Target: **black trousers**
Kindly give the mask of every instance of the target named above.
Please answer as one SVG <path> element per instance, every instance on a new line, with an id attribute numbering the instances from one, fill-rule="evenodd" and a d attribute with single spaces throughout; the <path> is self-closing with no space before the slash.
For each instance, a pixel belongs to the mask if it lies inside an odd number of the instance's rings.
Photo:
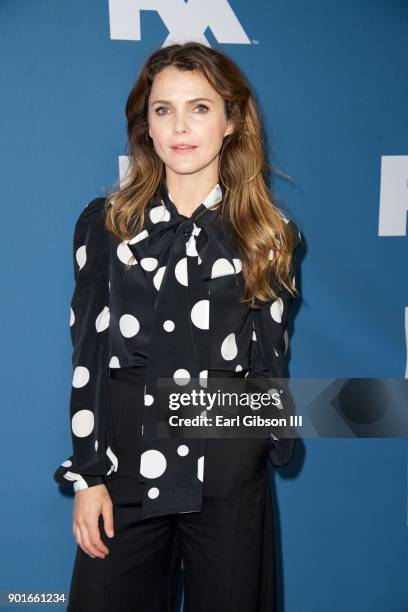
<path id="1" fill-rule="evenodd" d="M 103 559 L 90 557 L 77 546 L 69 594 L 68 612 L 177 612 L 182 563 L 184 583 L 184 612 L 275 612 L 275 576 L 272 507 L 267 468 L 268 438 L 207 438 L 205 472 L 202 508 L 200 512 L 173 514 L 140 520 L 138 516 L 141 507 L 142 493 L 138 478 L 139 461 L 134 432 L 140 431 L 141 413 L 136 406 L 143 407 L 143 383 L 109 379 L 109 399 L 111 422 L 120 467 L 113 479 L 107 479 L 107 485 L 113 504 L 114 538 L 106 537 L 101 515 L 99 521 L 101 538 L 111 552 Z"/>

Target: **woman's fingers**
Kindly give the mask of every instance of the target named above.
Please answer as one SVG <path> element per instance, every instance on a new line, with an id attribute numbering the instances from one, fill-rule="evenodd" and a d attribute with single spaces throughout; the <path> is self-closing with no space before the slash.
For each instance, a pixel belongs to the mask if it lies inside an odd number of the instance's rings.
<path id="1" fill-rule="evenodd" d="M 105 532 L 108 537 L 114 537 L 113 512 L 113 505 L 111 500 L 106 500 L 104 504 L 102 510 L 102 514 Z"/>
<path id="2" fill-rule="evenodd" d="M 87 554 L 93 558 L 95 558 L 95 556 L 90 554 L 85 548 L 82 540 L 80 528 L 75 524 L 74 523 L 73 529 L 74 535 L 77 543 L 84 553 Z"/>
<path id="3" fill-rule="evenodd" d="M 109 549 L 104 544 L 100 538 L 98 523 L 98 517 L 94 517 L 97 519 L 90 518 L 85 522 L 80 522 L 79 525 L 81 532 L 81 537 L 83 545 L 87 553 L 99 558 L 104 558 L 109 553 Z"/>

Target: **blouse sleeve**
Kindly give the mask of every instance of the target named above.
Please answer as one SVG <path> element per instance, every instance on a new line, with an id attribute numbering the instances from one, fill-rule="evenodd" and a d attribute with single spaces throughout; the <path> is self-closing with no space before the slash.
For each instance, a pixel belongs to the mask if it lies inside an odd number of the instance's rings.
<path id="1" fill-rule="evenodd" d="M 279 467 L 288 464 L 294 452 L 296 432 L 290 424 L 290 417 L 293 412 L 293 403 L 287 383 L 286 362 L 286 355 L 288 347 L 288 331 L 289 315 L 295 299 L 287 289 L 281 287 L 278 297 L 262 304 L 259 310 L 254 310 L 252 344 L 251 342 L 250 363 L 248 378 L 257 378 L 256 386 L 261 388 L 264 393 L 271 389 L 271 379 L 278 379 L 278 381 L 272 380 L 273 386 L 280 392 L 279 414 L 274 413 L 269 416 L 286 418 L 286 428 L 272 429 L 270 435 L 270 448 L 269 457 L 273 464 Z M 295 273 L 296 250 L 301 241 L 301 235 L 295 223 L 288 220 L 295 237 L 292 265 Z M 290 432 L 290 436 L 284 435 Z"/>
<path id="2" fill-rule="evenodd" d="M 70 423 L 73 454 L 60 465 L 53 474 L 54 480 L 61 485 L 73 484 L 74 491 L 104 483 L 107 467 L 105 440 L 105 427 L 109 368 L 108 364 L 109 288 L 108 259 L 109 255 L 107 233 L 104 227 L 103 212 L 104 198 L 95 198 L 83 209 L 75 224 L 73 243 L 73 260 L 75 284 L 70 306 L 70 331 L 72 346 L 72 384 L 70 396 Z"/>

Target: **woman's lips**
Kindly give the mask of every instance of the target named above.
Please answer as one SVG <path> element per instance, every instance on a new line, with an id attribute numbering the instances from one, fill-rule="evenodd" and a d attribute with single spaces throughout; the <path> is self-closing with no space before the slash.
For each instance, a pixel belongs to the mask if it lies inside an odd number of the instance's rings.
<path id="1" fill-rule="evenodd" d="M 187 154 L 193 151 L 196 147 L 196 146 L 184 146 L 180 147 L 171 147 L 173 151 L 179 154 Z"/>

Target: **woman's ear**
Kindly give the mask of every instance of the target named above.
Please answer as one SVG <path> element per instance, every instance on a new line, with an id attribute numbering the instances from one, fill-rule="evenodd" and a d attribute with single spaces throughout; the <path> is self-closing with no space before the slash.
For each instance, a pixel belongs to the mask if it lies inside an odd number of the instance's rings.
<path id="1" fill-rule="evenodd" d="M 233 133 L 235 130 L 234 122 L 232 120 L 228 120 L 227 126 L 224 133 L 224 137 L 228 135 Z"/>

